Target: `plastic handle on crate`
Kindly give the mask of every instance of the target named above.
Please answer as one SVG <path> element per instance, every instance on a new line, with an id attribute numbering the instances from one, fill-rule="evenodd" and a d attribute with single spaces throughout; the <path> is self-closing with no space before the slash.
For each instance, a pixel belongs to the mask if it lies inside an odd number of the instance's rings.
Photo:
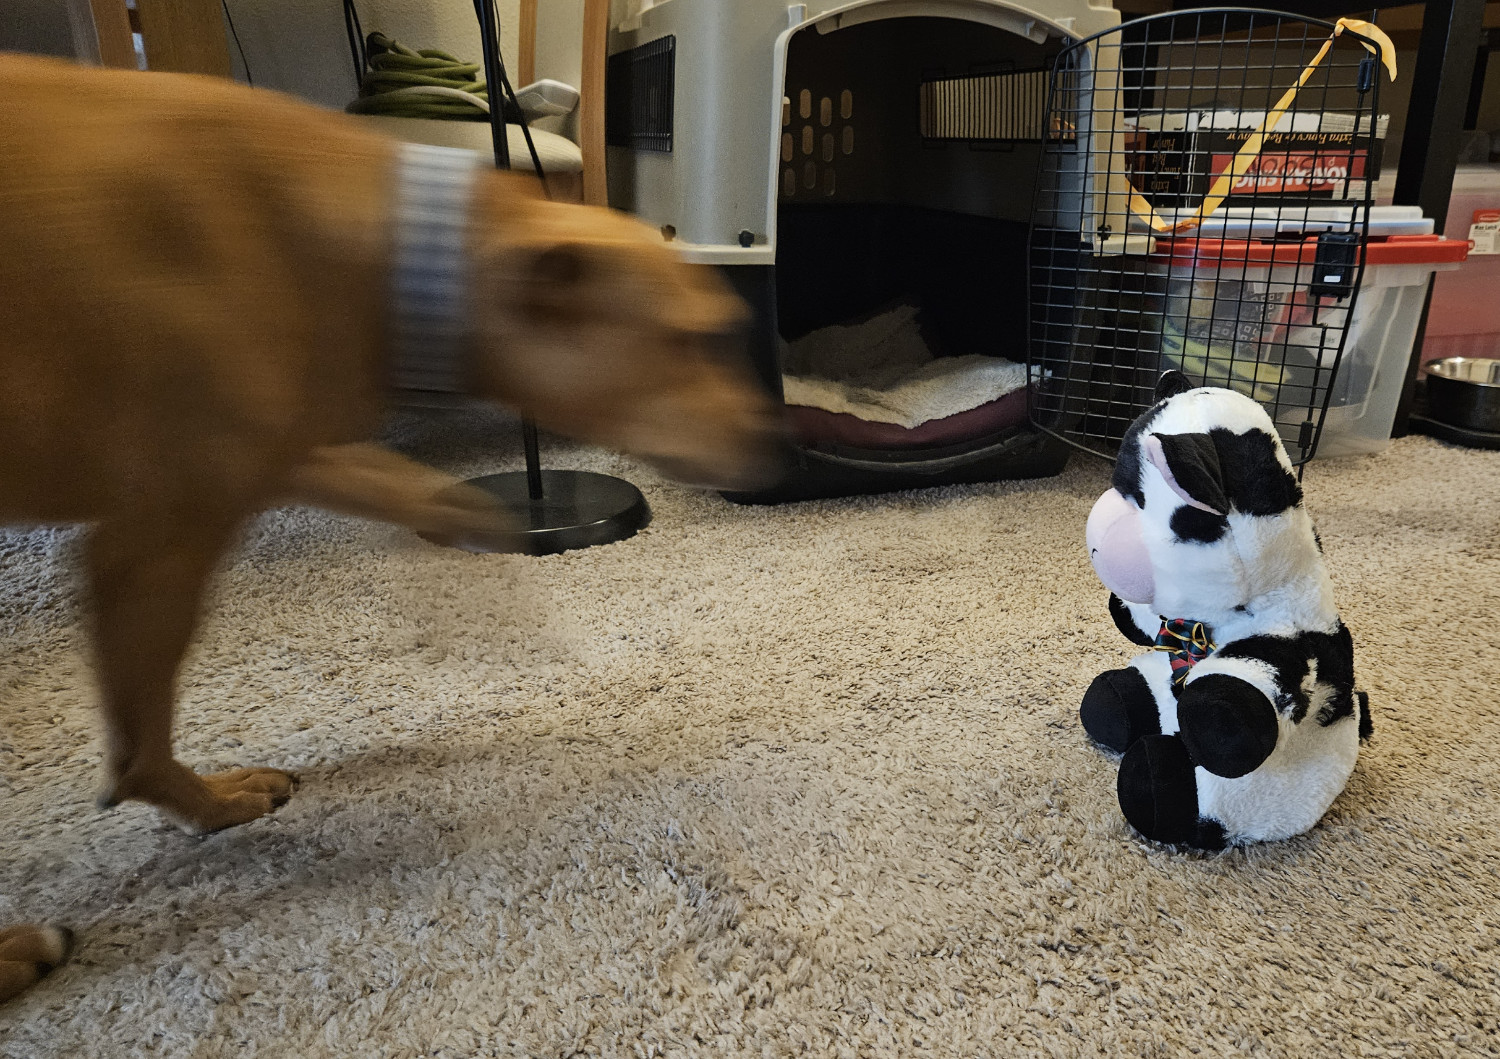
<path id="1" fill-rule="evenodd" d="M 1380 59 L 1393 82 L 1397 77 L 1396 54 L 1393 42 L 1379 27 L 1365 20 L 1341 18 L 1335 23 L 1334 31 L 1307 65 L 1294 85 L 1287 90 L 1237 152 L 1230 166 L 1215 180 L 1193 216 L 1175 221 L 1164 220 L 1122 173 L 1118 178 L 1124 181 L 1131 211 L 1158 233 L 1177 233 L 1197 227 L 1223 204 L 1235 182 L 1246 172 L 1261 150 L 1266 136 L 1273 131 L 1290 108 L 1299 92 L 1327 55 L 1336 39 L 1348 30 L 1356 34 L 1360 44 Z"/>

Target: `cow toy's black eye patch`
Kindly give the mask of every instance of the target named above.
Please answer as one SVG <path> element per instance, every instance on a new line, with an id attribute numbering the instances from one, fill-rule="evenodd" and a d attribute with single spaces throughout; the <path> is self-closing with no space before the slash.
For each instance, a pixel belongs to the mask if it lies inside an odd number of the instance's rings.
<path id="1" fill-rule="evenodd" d="M 1169 524 L 1178 541 L 1183 542 L 1210 544 L 1222 539 L 1228 529 L 1228 519 L 1223 515 L 1184 505 L 1173 511 Z"/>

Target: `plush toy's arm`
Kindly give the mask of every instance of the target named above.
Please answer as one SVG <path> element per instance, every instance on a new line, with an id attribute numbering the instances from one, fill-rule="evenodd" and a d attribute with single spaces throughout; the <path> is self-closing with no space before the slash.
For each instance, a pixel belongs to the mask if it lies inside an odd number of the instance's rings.
<path id="1" fill-rule="evenodd" d="M 1258 768 L 1274 751 L 1281 731 L 1278 704 L 1285 697 L 1278 681 L 1278 669 L 1269 661 L 1243 657 L 1227 657 L 1219 653 L 1194 666 L 1177 700 L 1179 732 L 1193 761 L 1211 773 L 1227 778 L 1242 777 Z"/>
<path id="2" fill-rule="evenodd" d="M 1116 594 L 1111 593 L 1109 599 L 1109 612 L 1114 622 L 1121 633 L 1134 643 L 1148 647 L 1154 645 L 1156 636 L 1161 626 L 1160 618 L 1153 613 L 1149 605 L 1130 604 L 1123 601 Z"/>
<path id="3" fill-rule="evenodd" d="M 1353 639 L 1342 621 L 1335 623 L 1331 631 L 1305 630 L 1290 636 L 1258 635 L 1231 642 L 1220 647 L 1214 657 L 1227 666 L 1251 664 L 1253 673 L 1265 674 L 1263 688 L 1272 699 L 1279 713 L 1296 725 L 1310 719 L 1326 727 L 1356 712 Z M 1312 682 L 1323 690 L 1314 696 Z M 1316 698 L 1319 706 L 1309 718 Z"/>

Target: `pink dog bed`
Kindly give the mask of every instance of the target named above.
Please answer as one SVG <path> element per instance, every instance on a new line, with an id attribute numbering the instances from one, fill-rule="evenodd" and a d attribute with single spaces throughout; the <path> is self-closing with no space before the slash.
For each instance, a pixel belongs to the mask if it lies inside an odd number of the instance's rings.
<path id="1" fill-rule="evenodd" d="M 974 408 L 908 428 L 897 424 L 864 420 L 848 413 L 837 413 L 809 407 L 790 405 L 786 409 L 791 427 L 798 439 L 808 447 L 830 444 L 869 449 L 918 449 L 956 444 L 1018 426 L 1026 421 L 1026 389 L 1020 389 Z"/>

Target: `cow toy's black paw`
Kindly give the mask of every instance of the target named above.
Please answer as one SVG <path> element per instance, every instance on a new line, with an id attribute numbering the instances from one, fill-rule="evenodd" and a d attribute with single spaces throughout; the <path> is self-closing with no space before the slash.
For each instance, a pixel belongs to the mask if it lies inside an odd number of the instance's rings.
<path id="1" fill-rule="evenodd" d="M 1124 752 L 1141 736 L 1160 733 L 1159 715 L 1156 704 L 1143 675 L 1133 667 L 1103 672 L 1096 677 L 1085 694 L 1080 707 L 1080 720 L 1085 730 L 1093 740 L 1111 751 Z"/>
<path id="2" fill-rule="evenodd" d="M 1181 738 L 1193 762 L 1220 777 L 1236 778 L 1254 771 L 1271 755 L 1277 744 L 1279 729 L 1275 709 L 1265 695 L 1245 681 L 1225 674 L 1210 674 L 1187 684 L 1179 698 L 1178 717 Z"/>

